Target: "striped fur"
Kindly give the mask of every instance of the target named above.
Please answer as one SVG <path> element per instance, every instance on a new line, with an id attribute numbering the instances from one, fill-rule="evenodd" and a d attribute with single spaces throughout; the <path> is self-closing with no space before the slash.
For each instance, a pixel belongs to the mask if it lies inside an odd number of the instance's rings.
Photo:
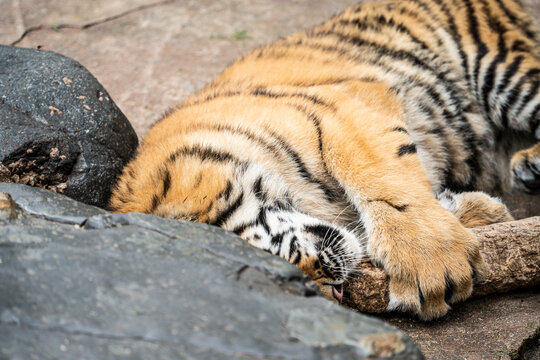
<path id="1" fill-rule="evenodd" d="M 478 191 L 499 192 L 513 187 L 533 193 L 540 189 L 540 145 L 533 145 L 540 137 L 540 51 L 538 33 L 527 13 L 516 0 L 404 0 L 357 5 L 311 30 L 287 36 L 236 61 L 203 90 L 187 99 L 149 130 L 134 160 L 126 167 L 114 191 L 110 206 L 116 212 L 146 212 L 168 217 L 210 223 L 235 232 L 251 244 L 287 259 L 316 280 L 327 297 L 342 300 L 344 281 L 355 273 L 355 264 L 366 255 L 385 268 L 390 277 L 390 309 L 408 309 L 428 320 L 446 314 L 451 303 L 467 298 L 471 294 L 473 274 L 481 274 L 484 266 L 474 235 L 466 227 L 512 219 L 502 203 Z"/>

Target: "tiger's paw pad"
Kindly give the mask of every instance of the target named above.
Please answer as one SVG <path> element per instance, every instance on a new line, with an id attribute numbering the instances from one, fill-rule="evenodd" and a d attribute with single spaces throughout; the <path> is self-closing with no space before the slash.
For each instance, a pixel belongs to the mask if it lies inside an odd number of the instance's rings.
<path id="1" fill-rule="evenodd" d="M 512 157 L 511 164 L 511 173 L 512 171 L 511 183 L 513 188 L 533 194 L 540 193 L 540 143 L 531 148 L 519 151 Z"/>

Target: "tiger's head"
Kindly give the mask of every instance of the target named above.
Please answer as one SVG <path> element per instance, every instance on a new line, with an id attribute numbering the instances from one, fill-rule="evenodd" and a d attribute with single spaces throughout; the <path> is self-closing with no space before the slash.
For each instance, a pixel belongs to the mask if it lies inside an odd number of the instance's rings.
<path id="1" fill-rule="evenodd" d="M 343 284 L 355 271 L 357 265 L 364 256 L 364 250 L 356 236 L 342 227 L 309 215 L 299 208 L 297 199 L 299 195 L 292 193 L 281 177 L 252 162 L 240 162 L 221 152 L 201 147 L 179 148 L 161 160 L 148 156 L 149 151 L 143 152 L 126 167 L 113 193 L 110 203 L 111 210 L 115 212 L 144 212 L 170 218 L 207 223 L 234 232 L 253 246 L 277 255 L 298 266 L 301 271 L 311 277 L 320 287 L 327 298 L 341 302 L 343 297 Z"/>

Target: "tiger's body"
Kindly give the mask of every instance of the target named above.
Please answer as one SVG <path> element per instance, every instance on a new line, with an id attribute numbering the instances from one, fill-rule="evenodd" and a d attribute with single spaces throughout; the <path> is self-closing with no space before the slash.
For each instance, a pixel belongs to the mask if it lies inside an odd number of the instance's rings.
<path id="1" fill-rule="evenodd" d="M 540 137 L 540 52 L 538 34 L 525 10 L 514 0 L 407 0 L 357 5 L 313 29 L 286 37 L 259 49 L 233 63 L 211 83 L 161 120 L 148 131 L 134 160 L 125 168 L 111 199 L 111 209 L 118 212 L 136 211 L 217 225 L 234 232 L 253 245 L 288 259 L 317 282 L 327 297 L 342 300 L 344 282 L 353 272 L 358 261 L 365 256 L 382 265 L 390 276 L 390 309 L 408 309 L 427 319 L 445 315 L 451 303 L 467 298 L 471 294 L 473 275 L 485 269 L 477 241 L 467 227 L 512 219 L 502 203 L 478 191 L 495 192 L 516 188 L 534 193 L 540 189 L 540 145 L 533 145 Z"/>

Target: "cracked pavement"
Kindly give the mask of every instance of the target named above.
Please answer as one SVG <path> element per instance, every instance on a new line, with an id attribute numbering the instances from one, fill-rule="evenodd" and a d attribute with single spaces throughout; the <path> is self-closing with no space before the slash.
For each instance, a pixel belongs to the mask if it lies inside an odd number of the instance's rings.
<path id="1" fill-rule="evenodd" d="M 131 122 L 140 137 L 169 108 L 181 102 L 185 97 L 201 88 L 234 59 L 259 45 L 269 42 L 281 36 L 316 24 L 357 1 L 353 0 L 277 0 L 175 1 L 133 0 L 128 2 L 119 0 L 70 1 L 48 0 L 0 0 L 0 43 L 55 51 L 76 59 L 91 71 L 105 87 Z M 519 293 L 493 296 L 456 305 L 454 311 L 443 320 L 430 324 L 424 324 L 403 318 L 384 318 L 409 333 L 421 348 L 427 359 L 477 359 L 508 358 L 540 325 L 540 292 L 531 290 Z M 540 0 L 524 0 L 536 16 L 540 19 Z M 521 218 L 527 214 L 523 209 L 523 200 L 512 199 L 514 207 Z M 539 214 L 538 208 L 531 205 L 528 214 Z M 529 197 L 526 204 L 534 203 Z"/>

